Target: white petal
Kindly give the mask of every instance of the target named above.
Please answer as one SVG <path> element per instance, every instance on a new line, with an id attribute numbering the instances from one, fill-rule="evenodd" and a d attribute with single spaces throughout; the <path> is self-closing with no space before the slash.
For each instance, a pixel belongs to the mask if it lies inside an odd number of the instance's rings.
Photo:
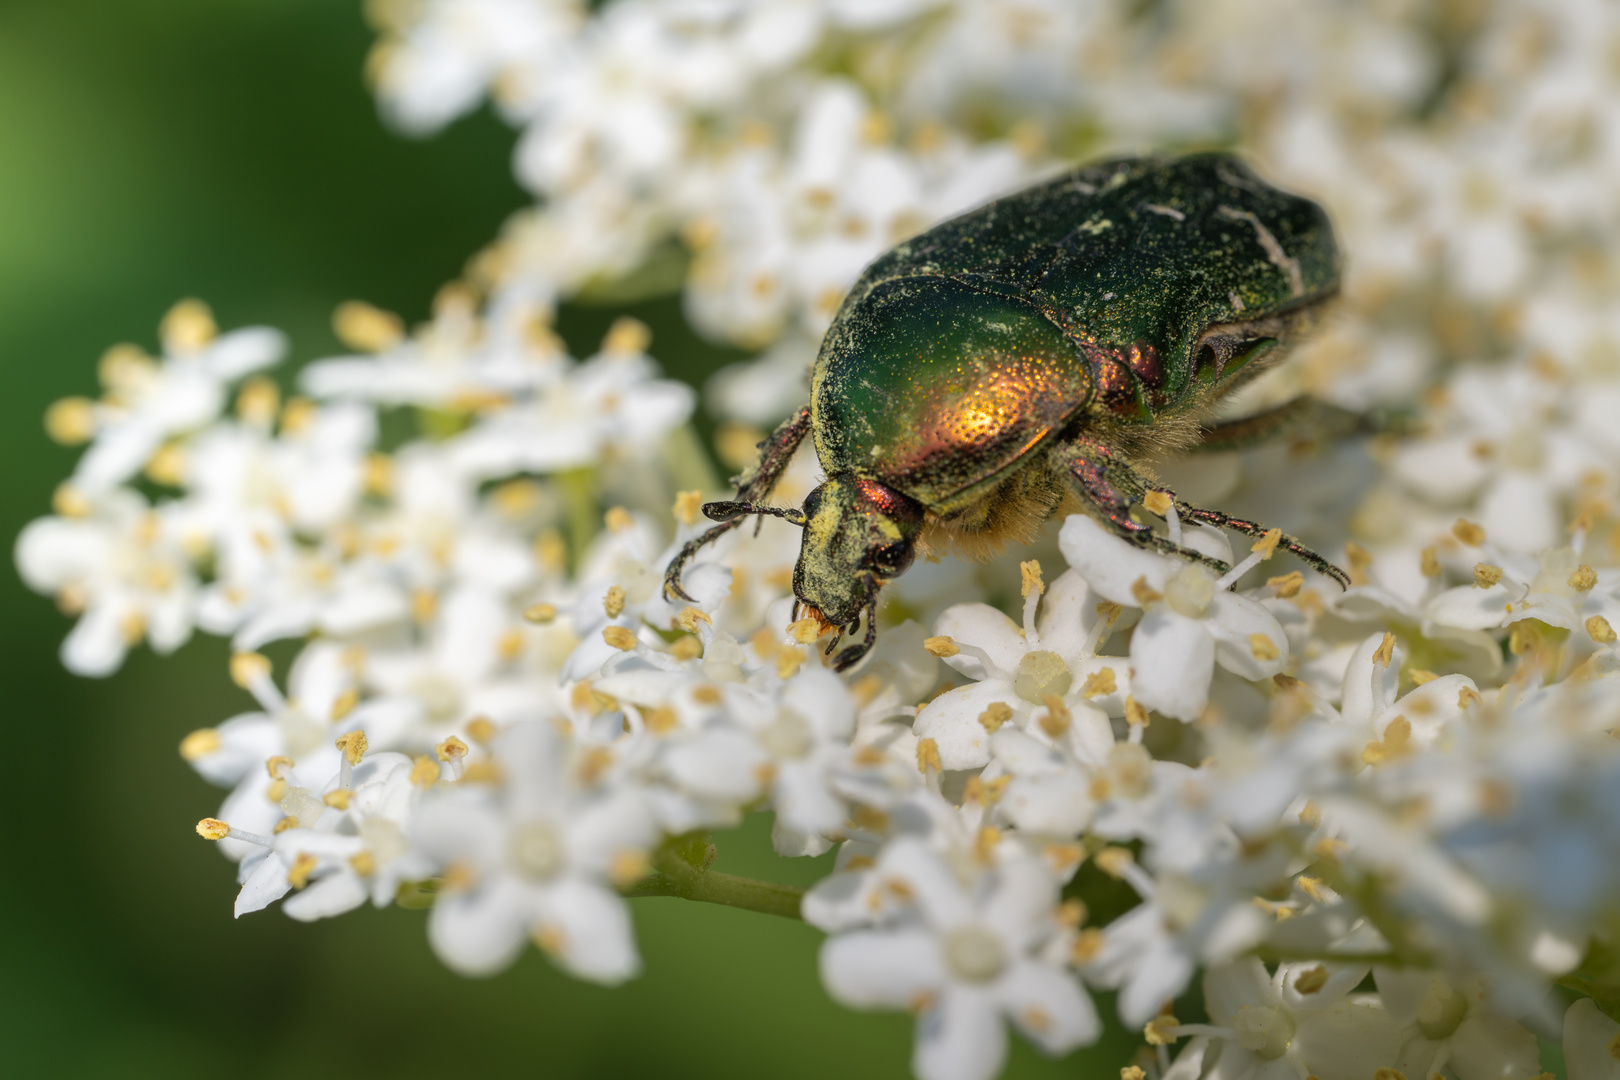
<path id="1" fill-rule="evenodd" d="M 1002 675 L 1010 676 L 1015 673 L 1028 646 L 1018 625 L 1001 611 L 984 603 L 963 603 L 947 608 L 935 622 L 934 633 L 984 651 Z M 946 663 L 970 678 L 980 681 L 988 677 L 981 658 L 965 653 L 945 658 Z"/>
<path id="2" fill-rule="evenodd" d="M 903 837 L 891 842 L 881 855 L 878 866 L 885 880 L 897 879 L 909 886 L 910 895 L 926 921 L 934 928 L 947 929 L 960 926 L 971 920 L 974 912 L 961 884 L 944 862 L 942 856 L 925 841 L 912 837 Z"/>
<path id="3" fill-rule="evenodd" d="M 1020 858 L 1001 867 L 996 885 L 982 908 L 982 921 L 997 932 L 1012 946 L 1014 952 L 1022 952 L 1037 938 L 1049 929 L 1052 912 L 1058 903 L 1059 885 L 1047 871 L 1043 862 L 1033 858 Z"/>
<path id="4" fill-rule="evenodd" d="M 1024 961 L 1018 963 L 995 988 L 1003 1010 L 1027 1037 L 1049 1054 L 1060 1054 L 1095 1041 L 1101 1030 L 1094 1004 L 1074 976 L 1045 965 Z"/>
<path id="5" fill-rule="evenodd" d="M 1609 1049 L 1620 1036 L 1620 1024 L 1603 1013 L 1590 998 L 1583 997 L 1576 1000 L 1566 1012 L 1563 1024 L 1563 1053 L 1569 1080 L 1620 1080 L 1620 1062 Z"/>
<path id="6" fill-rule="evenodd" d="M 824 768 L 808 762 L 786 762 L 781 764 L 773 790 L 773 804 L 780 822 L 796 832 L 818 835 L 830 833 L 838 829 L 848 815 L 844 802 L 829 791 Z"/>
<path id="7" fill-rule="evenodd" d="M 671 778 L 682 787 L 699 795 L 738 802 L 745 802 L 755 797 L 760 789 L 759 767 L 767 762 L 767 756 L 752 737 L 735 730 L 716 730 L 703 733 L 689 742 L 670 747 L 664 758 L 664 765 Z"/>
<path id="8" fill-rule="evenodd" d="M 258 911 L 285 895 L 291 888 L 287 878 L 287 865 L 278 854 L 272 852 L 267 857 L 262 859 L 244 882 L 234 905 L 234 916 L 238 918 L 243 914 Z"/>
<path id="9" fill-rule="evenodd" d="M 606 887 L 571 878 L 545 891 L 536 928 L 538 932 L 554 931 L 559 933 L 557 958 L 572 974 L 604 984 L 615 985 L 639 974 L 640 964 L 628 908 L 624 900 Z"/>
<path id="10" fill-rule="evenodd" d="M 990 733 L 980 721 L 981 715 L 993 704 L 1005 704 L 1022 713 L 1026 704 L 1015 695 L 1007 683 L 997 680 L 988 680 L 953 689 L 927 703 L 918 713 L 913 728 L 918 738 L 933 738 L 938 745 L 942 767 L 948 771 L 983 767 L 990 759 Z"/>
<path id="11" fill-rule="evenodd" d="M 434 952 L 448 967 L 466 976 L 484 976 L 496 973 L 514 962 L 525 946 L 532 914 L 532 902 L 519 885 L 502 876 L 497 876 L 483 886 L 466 893 L 454 893 L 437 897 L 429 918 L 428 937 Z"/>
<path id="12" fill-rule="evenodd" d="M 945 979 L 938 942 L 932 935 L 918 928 L 887 931 L 859 931 L 831 937 L 821 947 L 819 962 L 821 978 L 831 998 L 850 1008 L 904 1008 L 912 1006 L 921 995 L 934 991 Z"/>
<path id="13" fill-rule="evenodd" d="M 134 614 L 133 610 L 121 602 L 99 602 L 90 607 L 80 618 L 61 646 L 61 661 L 70 672 L 85 677 L 105 677 L 117 671 L 128 651 L 122 623 L 126 615 Z"/>
<path id="14" fill-rule="evenodd" d="M 341 871 L 321 878 L 285 902 L 282 907 L 288 915 L 301 921 L 312 921 L 341 914 L 360 906 L 367 898 L 366 886 L 357 874 Z"/>
<path id="15" fill-rule="evenodd" d="M 1425 618 L 1444 626 L 1470 630 L 1483 630 L 1504 626 L 1517 617 L 1513 611 L 1513 604 L 1523 593 L 1523 587 L 1509 584 L 1506 580 L 1484 589 L 1470 585 L 1448 589 L 1430 601 L 1424 612 Z"/>
<path id="16" fill-rule="evenodd" d="M 1204 623 L 1208 632 L 1215 641 L 1215 657 L 1221 666 L 1243 678 L 1253 681 L 1268 679 L 1282 670 L 1289 658 L 1288 639 L 1277 619 L 1262 605 L 1251 599 L 1232 592 L 1222 591 L 1216 594 Z M 1268 639 L 1277 655 L 1271 660 L 1261 660 L 1254 655 L 1253 639 L 1256 634 Z"/>
<path id="17" fill-rule="evenodd" d="M 1086 514 L 1075 514 L 1066 519 L 1060 531 L 1059 545 L 1071 567 L 1078 571 L 1103 598 L 1128 607 L 1139 606 L 1131 586 L 1144 578 L 1150 587 L 1162 593 L 1169 578 L 1181 568 L 1177 562 L 1147 551 L 1111 533 Z"/>
<path id="18" fill-rule="evenodd" d="M 1183 616 L 1160 606 L 1146 613 L 1136 628 L 1131 644 L 1133 697 L 1141 704 L 1166 716 L 1186 721 L 1195 720 L 1202 714 L 1208 699 L 1209 684 L 1213 674 L 1215 646 L 1202 621 Z"/>
<path id="19" fill-rule="evenodd" d="M 1063 573 L 1049 585 L 1041 601 L 1041 612 L 1036 624 L 1041 648 L 1056 652 L 1072 667 L 1085 660 L 1085 646 L 1088 636 L 1100 617 L 1096 609 L 1097 600 L 1081 575 L 1072 569 Z"/>
<path id="20" fill-rule="evenodd" d="M 1366 637 L 1353 653 L 1345 671 L 1340 711 L 1343 719 L 1347 722 L 1370 725 L 1374 717 L 1377 702 L 1393 702 L 1398 688 L 1401 650 L 1397 646 L 1388 665 L 1378 666 L 1374 660 L 1374 655 L 1381 646 L 1384 633 L 1378 632 Z"/>
<path id="21" fill-rule="evenodd" d="M 989 1080 L 999 1071 L 1006 1057 L 1006 1034 L 995 999 L 985 990 L 948 984 L 936 1005 L 918 1018 L 912 1068 L 919 1080 Z"/>

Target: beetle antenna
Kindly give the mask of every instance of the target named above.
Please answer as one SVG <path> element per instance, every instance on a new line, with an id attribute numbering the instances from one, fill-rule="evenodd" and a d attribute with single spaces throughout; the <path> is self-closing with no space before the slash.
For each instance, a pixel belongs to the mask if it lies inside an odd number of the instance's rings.
<path id="1" fill-rule="evenodd" d="M 776 507 L 755 503 L 726 500 L 706 503 L 702 508 L 705 515 L 714 521 L 728 521 L 744 515 L 765 515 L 778 517 L 803 528 L 807 520 L 800 509 L 788 507 Z"/>

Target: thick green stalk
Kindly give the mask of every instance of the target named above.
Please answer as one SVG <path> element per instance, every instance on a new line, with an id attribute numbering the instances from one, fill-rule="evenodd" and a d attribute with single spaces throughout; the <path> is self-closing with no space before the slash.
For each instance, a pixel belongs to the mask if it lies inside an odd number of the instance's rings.
<path id="1" fill-rule="evenodd" d="M 625 896 L 672 896 L 790 918 L 799 919 L 803 889 L 710 870 L 716 851 L 706 835 L 698 834 L 672 839 L 656 852 L 654 858 L 656 872 L 638 881 L 623 891 Z"/>

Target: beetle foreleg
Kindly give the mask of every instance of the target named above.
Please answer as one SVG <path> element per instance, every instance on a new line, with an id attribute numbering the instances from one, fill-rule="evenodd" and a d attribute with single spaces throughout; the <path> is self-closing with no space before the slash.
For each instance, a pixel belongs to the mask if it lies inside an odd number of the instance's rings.
<path id="1" fill-rule="evenodd" d="M 861 643 L 846 648 L 834 659 L 831 666 L 835 672 L 843 672 L 867 655 L 874 645 L 877 633 L 878 589 L 873 587 L 868 598 L 866 612 L 867 625 L 865 635 Z"/>
<path id="2" fill-rule="evenodd" d="M 1231 516 L 1220 512 L 1196 508 L 1177 500 L 1176 509 L 1183 518 L 1237 531 L 1252 536 L 1264 536 L 1269 530 L 1265 525 Z M 1292 553 L 1319 572 L 1333 579 L 1343 590 L 1350 586 L 1350 577 L 1325 557 L 1305 546 L 1296 538 L 1284 534 L 1279 539 L 1278 546 Z"/>
<path id="3" fill-rule="evenodd" d="M 667 567 L 663 587 L 665 598 L 669 600 L 679 599 L 689 602 L 696 602 L 681 586 L 681 576 L 685 566 L 697 553 L 700 549 L 746 521 L 747 517 L 739 516 L 715 525 L 683 545 Z"/>

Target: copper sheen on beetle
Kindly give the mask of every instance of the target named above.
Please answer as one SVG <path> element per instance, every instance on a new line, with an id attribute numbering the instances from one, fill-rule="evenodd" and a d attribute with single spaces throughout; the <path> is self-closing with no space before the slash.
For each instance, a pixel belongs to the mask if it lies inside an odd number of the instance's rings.
<path id="1" fill-rule="evenodd" d="M 866 618 L 865 637 L 836 656 L 839 671 L 859 661 L 875 640 L 878 591 L 910 566 L 916 553 L 952 549 L 983 559 L 1011 538 L 1026 542 L 1053 513 L 1085 512 L 1137 544 L 1227 569 L 1222 563 L 1172 542 L 1130 513 L 1156 486 L 1133 461 L 1148 452 L 1238 446 L 1289 428 L 1311 414 L 1316 403 L 1300 398 L 1258 416 L 1214 426 L 1201 422 L 1216 401 L 1276 362 L 1339 288 L 1339 258 L 1330 223 L 1318 204 L 1266 185 L 1233 155 L 1212 153 L 1173 158 L 1131 158 L 1091 165 L 983 206 L 902 243 L 869 266 L 846 297 L 821 346 L 811 377 L 811 400 L 762 443 L 758 465 L 737 478 L 737 499 L 703 506 L 718 524 L 687 544 L 668 568 L 665 589 L 684 598 L 679 574 L 698 549 L 757 513 L 783 517 L 805 529 L 792 583 L 797 600 L 832 633 L 828 654 Z M 810 436 L 827 479 L 796 510 L 763 504 L 805 435 Z M 1175 501 L 1180 518 L 1262 535 L 1267 527 Z M 1279 545 L 1345 586 L 1344 573 L 1286 535 Z"/>

